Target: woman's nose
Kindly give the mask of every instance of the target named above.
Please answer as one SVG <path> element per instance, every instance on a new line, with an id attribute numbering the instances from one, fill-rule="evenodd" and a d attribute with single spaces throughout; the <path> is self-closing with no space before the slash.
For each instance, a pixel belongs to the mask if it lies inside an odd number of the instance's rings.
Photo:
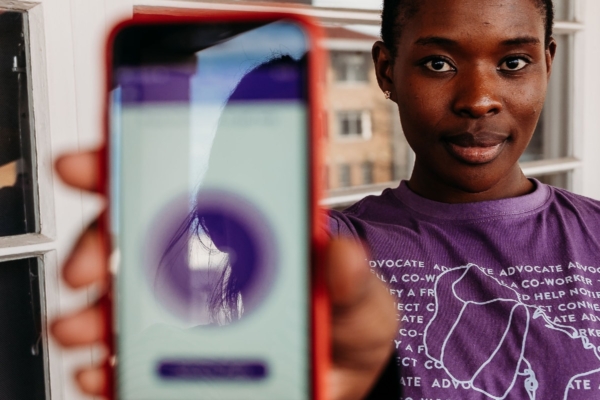
<path id="1" fill-rule="evenodd" d="M 495 69 L 492 70 L 481 66 L 476 66 L 459 72 L 456 94 L 453 104 L 453 111 L 462 117 L 478 119 L 484 117 L 495 115 L 501 112 L 503 107 L 501 96 L 501 78 Z"/>

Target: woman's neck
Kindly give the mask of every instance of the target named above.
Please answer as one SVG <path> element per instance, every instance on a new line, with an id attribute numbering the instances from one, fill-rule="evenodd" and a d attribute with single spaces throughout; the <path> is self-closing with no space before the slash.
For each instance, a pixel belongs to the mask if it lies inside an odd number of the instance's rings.
<path id="1" fill-rule="evenodd" d="M 494 200 L 522 196 L 531 193 L 535 187 L 533 183 L 527 179 L 520 168 L 516 163 L 509 173 L 497 181 L 482 185 L 484 189 L 476 191 L 471 191 L 448 182 L 424 168 L 419 167 L 418 163 L 415 163 L 415 167 L 408 183 L 409 188 L 414 192 L 422 197 L 435 201 L 452 204 L 457 203 L 468 203 Z"/>

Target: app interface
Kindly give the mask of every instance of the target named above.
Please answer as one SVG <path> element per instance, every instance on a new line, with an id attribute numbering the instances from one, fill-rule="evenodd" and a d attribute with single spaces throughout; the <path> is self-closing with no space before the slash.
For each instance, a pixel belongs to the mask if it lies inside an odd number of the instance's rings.
<path id="1" fill-rule="evenodd" d="M 186 27 L 186 31 L 161 32 L 159 27 L 138 37 L 140 54 L 121 47 L 123 54 L 115 64 L 110 116 L 111 222 L 117 268 L 118 397 L 125 400 L 245 399 L 302 400 L 309 399 L 309 336 L 308 127 L 306 54 L 308 44 L 304 31 L 293 22 L 281 21 L 259 25 L 242 25 L 221 29 L 219 25 Z"/>

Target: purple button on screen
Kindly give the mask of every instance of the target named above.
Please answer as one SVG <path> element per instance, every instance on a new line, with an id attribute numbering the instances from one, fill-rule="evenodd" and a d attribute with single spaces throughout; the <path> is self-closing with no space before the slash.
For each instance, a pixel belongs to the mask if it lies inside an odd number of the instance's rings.
<path id="1" fill-rule="evenodd" d="M 158 366 L 158 374 L 161 378 L 169 380 L 208 380 L 213 381 L 217 380 L 228 381 L 253 381 L 265 379 L 269 373 L 267 367 L 264 362 L 251 361 L 229 360 L 209 360 L 181 361 L 170 360 L 160 362 Z"/>

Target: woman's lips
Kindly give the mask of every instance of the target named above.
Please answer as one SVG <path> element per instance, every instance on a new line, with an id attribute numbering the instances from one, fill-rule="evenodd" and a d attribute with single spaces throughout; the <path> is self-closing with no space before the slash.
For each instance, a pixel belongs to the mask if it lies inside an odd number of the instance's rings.
<path id="1" fill-rule="evenodd" d="M 488 132 L 477 134 L 472 134 L 468 133 L 446 137 L 445 139 L 446 147 L 453 156 L 461 161 L 471 164 L 482 164 L 487 163 L 495 159 L 501 152 L 508 137 L 500 134 Z"/>

